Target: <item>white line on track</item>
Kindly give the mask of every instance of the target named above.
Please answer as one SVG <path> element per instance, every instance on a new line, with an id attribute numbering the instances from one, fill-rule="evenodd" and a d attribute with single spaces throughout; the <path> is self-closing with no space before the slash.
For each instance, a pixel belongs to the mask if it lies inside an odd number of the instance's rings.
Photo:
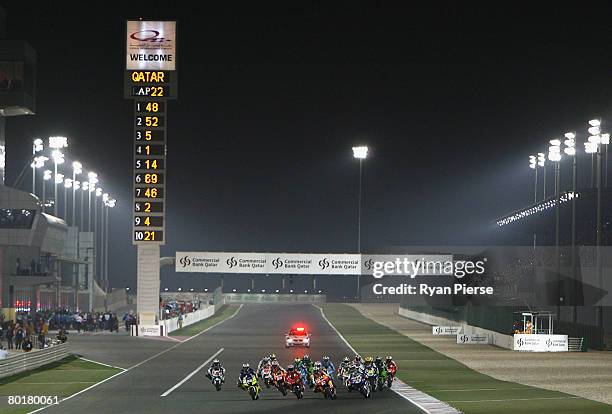
<path id="1" fill-rule="evenodd" d="M 108 367 L 122 370 L 126 370 L 126 369 L 121 367 L 107 364 L 89 359 L 81 357 L 79 357 L 79 359 L 85 361 L 97 364 Z"/>
<path id="2" fill-rule="evenodd" d="M 460 400 L 450 401 L 448 402 L 463 403 L 470 403 L 493 402 L 519 401 L 543 400 L 552 400 L 575 399 L 580 399 L 583 397 L 573 396 L 569 396 L 567 397 L 544 397 L 524 398 L 518 399 L 520 398 L 510 399 L 495 399 L 473 400 Z"/>
<path id="3" fill-rule="evenodd" d="M 418 394 L 419 398 L 425 397 L 429 400 L 434 398 L 413 388 L 396 379 L 391 390 L 401 397 L 414 405 L 427 414 L 435 412 L 439 412 L 441 413 L 446 412 L 451 413 L 449 412 L 457 413 L 458 411 L 444 403 L 436 400 L 436 405 L 439 403 L 440 407 L 434 411 L 427 408 L 407 395 L 408 391 Z M 354 354 L 358 354 L 358 353 L 335 327 L 326 317 L 322 308 L 313 304 L 313 306 L 319 309 L 322 317 L 334 331 L 351 350 Z M 400 383 L 399 389 L 394 388 Z"/>
<path id="4" fill-rule="evenodd" d="M 90 386 L 61 400 L 58 404 L 62 402 L 70 399 L 110 380 L 144 364 L 160 356 L 193 339 L 201 335 L 219 325 L 235 317 L 243 307 L 242 303 L 235 312 L 227 318 L 224 319 L 214 324 L 195 335 L 164 350 L 126 369 Z M 46 409 L 53 405 L 58 405 L 56 404 L 50 404 L 27 413 L 28 414 L 33 414 Z"/>
<path id="5" fill-rule="evenodd" d="M 199 366 L 189 374 L 182 380 L 166 391 L 160 397 L 165 397 L 167 396 L 186 382 L 196 374 L 216 357 L 224 351 L 224 348 L 220 348 L 216 353 L 211 356 Z"/>

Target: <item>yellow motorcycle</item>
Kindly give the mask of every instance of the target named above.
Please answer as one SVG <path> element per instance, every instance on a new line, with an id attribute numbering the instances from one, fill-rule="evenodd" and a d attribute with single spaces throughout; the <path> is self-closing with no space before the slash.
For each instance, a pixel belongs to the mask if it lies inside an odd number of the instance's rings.
<path id="1" fill-rule="evenodd" d="M 258 383 L 257 379 L 255 375 L 246 375 L 242 380 L 242 381 L 239 385 L 242 389 L 248 392 L 253 400 L 259 399 L 259 393 L 262 391 Z"/>

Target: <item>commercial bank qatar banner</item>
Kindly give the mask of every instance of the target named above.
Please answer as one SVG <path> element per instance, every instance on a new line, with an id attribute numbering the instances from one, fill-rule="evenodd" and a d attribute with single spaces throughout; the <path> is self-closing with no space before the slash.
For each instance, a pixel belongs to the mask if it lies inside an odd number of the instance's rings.
<path id="1" fill-rule="evenodd" d="M 426 260 L 452 260 L 452 255 L 425 255 L 375 255 L 341 254 L 282 253 L 269 253 L 211 252 L 176 252 L 175 272 L 210 273 L 280 274 L 337 275 L 372 275 L 374 261 L 393 261 L 399 258 L 411 261 Z"/>

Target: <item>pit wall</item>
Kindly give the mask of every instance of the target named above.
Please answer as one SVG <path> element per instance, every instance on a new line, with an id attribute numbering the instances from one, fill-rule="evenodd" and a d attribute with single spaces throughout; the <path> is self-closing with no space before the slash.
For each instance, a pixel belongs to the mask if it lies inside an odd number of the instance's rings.
<path id="1" fill-rule="evenodd" d="M 326 295 L 309 295 L 305 294 L 301 295 L 291 294 L 255 294 L 247 293 L 249 294 L 230 293 L 228 294 L 223 294 L 225 303 L 309 303 L 307 304 L 315 303 L 320 304 L 326 302 Z"/>
<path id="2" fill-rule="evenodd" d="M 202 309 L 198 310 L 194 312 L 184 314 L 183 317 L 182 326 L 185 327 L 193 324 L 208 318 L 214 315 L 215 311 L 215 306 L 210 305 Z M 169 333 L 174 331 L 180 329 L 179 322 L 179 317 L 168 319 L 161 321 L 161 325 L 165 326 L 164 331 L 165 333 Z"/>
<path id="3" fill-rule="evenodd" d="M 399 308 L 399 315 L 403 317 L 434 326 L 462 326 L 464 334 L 470 335 L 489 336 L 489 344 L 503 348 L 513 350 L 513 336 L 502 334 L 497 332 L 469 325 L 464 322 L 452 320 L 428 314 L 413 311 L 400 307 Z"/>

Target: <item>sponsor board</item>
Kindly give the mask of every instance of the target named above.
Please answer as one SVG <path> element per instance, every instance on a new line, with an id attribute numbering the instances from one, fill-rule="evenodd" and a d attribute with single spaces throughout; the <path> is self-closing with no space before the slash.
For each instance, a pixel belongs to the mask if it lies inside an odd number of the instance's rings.
<path id="1" fill-rule="evenodd" d="M 516 351 L 541 352 L 568 352 L 568 335 L 555 335 L 533 334 L 515 334 L 513 340 L 513 349 Z"/>
<path id="2" fill-rule="evenodd" d="M 361 273 L 361 259 L 359 254 L 308 254 L 298 253 L 294 254 L 286 253 L 243 253 L 221 252 L 176 252 L 175 272 L 218 273 L 273 274 L 307 274 L 356 275 Z"/>
<path id="3" fill-rule="evenodd" d="M 164 325 L 131 325 L 131 336 L 163 336 L 167 335 L 164 329 Z"/>
<path id="4" fill-rule="evenodd" d="M 489 336 L 487 335 L 465 334 L 457 334 L 457 344 L 488 344 L 489 342 Z"/>
<path id="5" fill-rule="evenodd" d="M 142 21 L 127 21 L 126 46 L 126 70 L 161 70 L 172 71 L 176 70 L 176 21 Z"/>
<path id="6" fill-rule="evenodd" d="M 445 335 L 452 336 L 460 334 L 463 330 L 461 326 L 433 326 L 432 329 L 432 335 L 441 335 L 439 336 Z"/>

